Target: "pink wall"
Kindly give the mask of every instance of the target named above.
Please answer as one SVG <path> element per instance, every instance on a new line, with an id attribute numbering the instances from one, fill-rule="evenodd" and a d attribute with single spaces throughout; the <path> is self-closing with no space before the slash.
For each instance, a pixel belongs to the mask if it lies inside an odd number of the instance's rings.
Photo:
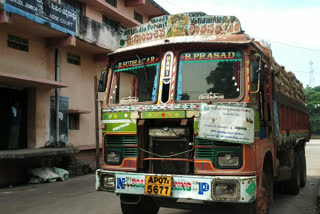
<path id="1" fill-rule="evenodd" d="M 85 7 L 85 13 L 84 15 L 91 19 L 92 19 L 100 23 L 102 23 L 102 16 L 101 11 L 100 13 L 97 9 L 87 5 Z"/>

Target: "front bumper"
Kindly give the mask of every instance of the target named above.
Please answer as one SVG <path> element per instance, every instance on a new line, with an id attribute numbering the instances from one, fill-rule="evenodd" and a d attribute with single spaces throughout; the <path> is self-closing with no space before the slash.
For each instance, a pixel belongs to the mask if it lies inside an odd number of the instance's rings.
<path id="1" fill-rule="evenodd" d="M 208 176 L 186 175 L 165 175 L 161 174 L 160 176 L 172 176 L 172 198 L 183 199 L 190 199 L 208 201 L 223 202 L 221 201 L 229 202 L 248 203 L 254 201 L 256 198 L 256 176 Z M 140 173 L 132 173 L 115 171 L 97 170 L 96 173 L 96 191 L 107 191 L 122 194 L 128 194 L 145 195 L 144 184 L 146 175 L 154 175 L 156 174 Z M 215 185 L 218 183 L 229 183 L 227 182 L 237 183 L 237 193 L 236 197 L 230 198 L 225 198 L 215 195 Z M 102 177 L 106 175 L 114 176 L 114 189 L 107 189 L 103 186 Z"/>

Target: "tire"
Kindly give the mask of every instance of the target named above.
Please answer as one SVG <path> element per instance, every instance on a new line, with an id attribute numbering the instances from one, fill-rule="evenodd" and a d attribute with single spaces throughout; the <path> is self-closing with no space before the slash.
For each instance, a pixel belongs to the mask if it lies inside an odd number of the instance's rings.
<path id="1" fill-rule="evenodd" d="M 262 187 L 259 191 L 258 189 L 257 202 L 257 207 L 255 211 L 253 207 L 251 212 L 255 214 L 269 214 L 269 208 L 273 201 L 273 187 L 274 189 L 273 180 L 273 174 L 272 167 L 269 165 L 265 165 L 263 169 L 262 178 Z"/>
<path id="2" fill-rule="evenodd" d="M 121 200 L 120 202 L 121 204 L 121 209 L 123 214 L 157 214 L 159 210 L 159 206 L 154 202 L 152 198 L 141 196 L 142 197 L 143 197 L 141 201 L 140 202 L 136 204 L 132 203 L 126 203 Z M 121 195 L 120 196 L 121 198 Z"/>
<path id="3" fill-rule="evenodd" d="M 256 201 L 249 203 L 251 204 L 247 204 L 244 210 L 243 209 L 238 213 L 253 214 L 258 214 L 257 211 L 257 201 L 255 200 Z"/>
<path id="4" fill-rule="evenodd" d="M 273 180 L 272 169 L 268 167 L 269 168 L 264 169 L 263 173 L 262 184 L 264 187 L 266 191 L 265 192 L 266 195 L 265 200 L 267 200 L 266 204 L 266 208 L 264 212 L 264 214 L 269 214 L 269 208 L 273 201 L 273 193 L 274 189 Z"/>
<path id="5" fill-rule="evenodd" d="M 300 167 L 301 165 L 300 170 L 301 168 L 300 173 L 300 187 L 304 187 L 306 184 L 307 174 L 306 167 L 306 163 L 305 152 L 303 148 L 300 152 L 299 150 Z"/>
<path id="6" fill-rule="evenodd" d="M 287 182 L 286 187 L 286 192 L 291 194 L 296 195 L 300 192 L 300 181 L 301 169 L 300 162 L 301 162 L 299 157 L 300 157 L 299 153 L 297 152 L 295 152 L 294 155 L 294 166 L 291 172 L 291 177 L 289 181 Z"/>

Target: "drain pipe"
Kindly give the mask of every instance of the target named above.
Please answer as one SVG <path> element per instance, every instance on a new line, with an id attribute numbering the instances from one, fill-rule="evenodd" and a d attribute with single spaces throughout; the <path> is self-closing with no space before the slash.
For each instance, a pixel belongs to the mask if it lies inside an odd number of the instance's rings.
<path id="1" fill-rule="evenodd" d="M 56 146 L 59 146 L 60 142 L 59 135 L 60 137 L 59 128 L 59 113 L 60 109 L 59 108 L 59 104 L 60 88 L 56 88 L 55 91 L 55 108 L 56 112 L 55 116 L 56 120 L 55 129 L 56 127 L 55 132 Z M 60 81 L 60 52 L 58 48 L 55 48 L 55 81 Z"/>

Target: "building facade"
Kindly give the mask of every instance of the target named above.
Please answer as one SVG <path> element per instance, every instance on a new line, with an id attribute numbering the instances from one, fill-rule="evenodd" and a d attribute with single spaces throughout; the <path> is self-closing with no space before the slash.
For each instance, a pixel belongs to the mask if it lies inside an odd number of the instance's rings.
<path id="1" fill-rule="evenodd" d="M 71 144 L 81 151 L 95 149 L 95 110 L 94 87 L 94 76 L 98 75 L 107 66 L 106 55 L 119 47 L 120 32 L 127 28 L 148 22 L 150 18 L 168 13 L 152 0 L 36 0 L 0 0 L 0 96 L 1 100 L 0 111 L 0 169 L 1 171 L 1 155 L 14 151 L 37 149 L 43 147 L 49 147 L 55 143 Z M 55 133 L 57 117 L 59 121 L 59 141 Z M 55 113 L 56 105 L 59 105 L 59 114 Z"/>

